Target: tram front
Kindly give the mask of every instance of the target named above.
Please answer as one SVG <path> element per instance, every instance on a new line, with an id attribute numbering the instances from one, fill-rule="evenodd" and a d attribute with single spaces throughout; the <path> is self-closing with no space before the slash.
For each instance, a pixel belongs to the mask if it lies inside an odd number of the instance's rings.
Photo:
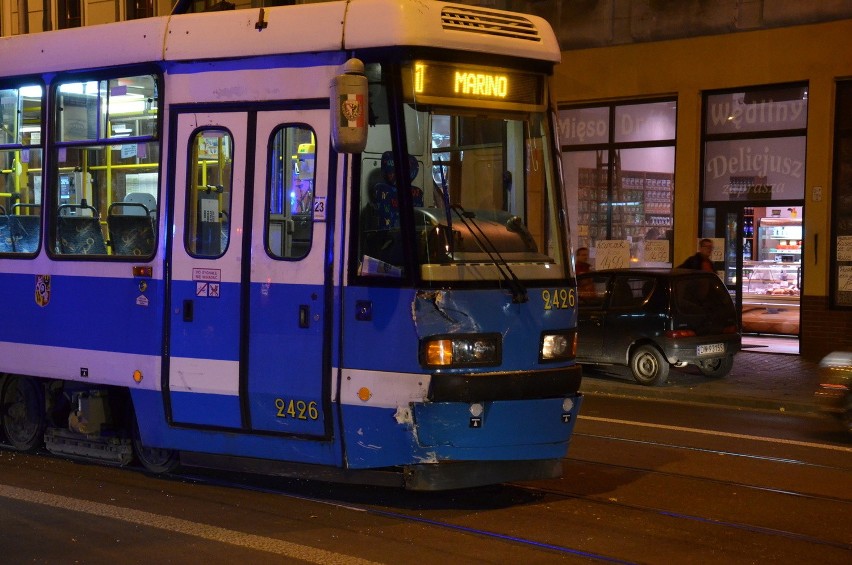
<path id="1" fill-rule="evenodd" d="M 514 66 L 508 59 L 500 66 L 418 59 L 400 63 L 367 62 L 370 108 L 367 147 L 354 164 L 347 285 L 343 298 L 340 397 L 346 463 L 349 468 L 403 468 L 408 489 L 433 489 L 559 476 L 579 407 L 580 368 L 574 362 L 576 338 L 576 290 L 569 254 L 568 224 L 562 209 L 561 183 L 547 82 L 549 67 Z"/>

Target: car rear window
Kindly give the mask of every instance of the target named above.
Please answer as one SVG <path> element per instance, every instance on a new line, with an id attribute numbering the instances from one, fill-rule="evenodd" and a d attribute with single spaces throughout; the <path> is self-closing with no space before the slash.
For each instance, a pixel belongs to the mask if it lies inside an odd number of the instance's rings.
<path id="1" fill-rule="evenodd" d="M 636 307 L 642 305 L 654 289 L 655 283 L 654 278 L 632 275 L 626 276 L 616 276 L 613 282 L 612 296 L 610 306 L 615 308 L 624 307 Z"/>
<path id="2" fill-rule="evenodd" d="M 731 303 L 731 299 L 726 288 L 717 276 L 709 274 L 705 276 L 677 277 L 673 282 L 673 301 L 678 310 L 685 313 L 699 313 L 726 307 Z"/>

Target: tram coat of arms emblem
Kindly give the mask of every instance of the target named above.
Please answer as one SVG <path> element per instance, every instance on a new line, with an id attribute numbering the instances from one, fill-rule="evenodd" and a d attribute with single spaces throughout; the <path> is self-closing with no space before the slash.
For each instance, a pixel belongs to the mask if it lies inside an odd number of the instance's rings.
<path id="1" fill-rule="evenodd" d="M 363 98 L 361 95 L 349 94 L 340 97 L 341 126 L 346 127 L 363 127 L 364 123 L 363 108 Z"/>
<path id="2" fill-rule="evenodd" d="M 50 302 L 51 286 L 51 279 L 50 275 L 36 275 L 35 288 L 35 303 L 42 307 L 46 306 Z"/>

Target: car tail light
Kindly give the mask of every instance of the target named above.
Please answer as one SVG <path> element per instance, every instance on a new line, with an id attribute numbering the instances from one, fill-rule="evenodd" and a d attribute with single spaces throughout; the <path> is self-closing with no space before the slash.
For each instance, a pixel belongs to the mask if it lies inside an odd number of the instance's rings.
<path id="1" fill-rule="evenodd" d="M 669 330 L 665 332 L 666 337 L 676 339 L 680 338 L 693 337 L 696 335 L 695 331 L 688 329 L 680 329 L 676 330 Z"/>
<path id="2" fill-rule="evenodd" d="M 722 331 L 722 333 L 727 334 L 734 334 L 738 332 L 738 327 L 735 325 L 730 325 L 725 327 Z"/>

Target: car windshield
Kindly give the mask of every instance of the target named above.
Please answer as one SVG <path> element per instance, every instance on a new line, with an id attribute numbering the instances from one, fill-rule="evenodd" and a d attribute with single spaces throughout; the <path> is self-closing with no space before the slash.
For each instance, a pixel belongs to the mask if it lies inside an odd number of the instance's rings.
<path id="1" fill-rule="evenodd" d="M 484 108 L 474 100 L 451 100 L 452 104 L 423 103 L 415 94 L 403 107 L 406 147 L 397 147 L 381 126 L 383 115 L 390 112 L 380 71 L 373 65 L 371 80 L 371 113 L 377 124 L 370 128 L 368 146 L 362 158 L 362 192 L 368 200 L 361 218 L 361 246 L 359 275 L 402 277 L 409 267 L 424 281 L 512 281 L 556 279 L 567 277 L 566 227 L 559 205 L 549 125 L 544 108 L 530 109 L 521 104 L 493 103 Z"/>

